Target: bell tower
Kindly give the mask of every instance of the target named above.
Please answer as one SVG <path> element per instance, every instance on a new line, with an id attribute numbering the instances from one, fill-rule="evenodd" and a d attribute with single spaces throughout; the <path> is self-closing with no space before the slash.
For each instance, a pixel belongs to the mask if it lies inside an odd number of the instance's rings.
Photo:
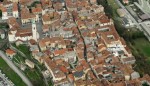
<path id="1" fill-rule="evenodd" d="M 37 41 L 37 31 L 36 24 L 34 20 L 32 20 L 32 36 L 35 41 Z"/>

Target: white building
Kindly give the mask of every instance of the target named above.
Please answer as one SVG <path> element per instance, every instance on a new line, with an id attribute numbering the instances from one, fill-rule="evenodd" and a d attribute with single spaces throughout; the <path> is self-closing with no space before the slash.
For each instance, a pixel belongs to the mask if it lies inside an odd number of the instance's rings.
<path id="1" fill-rule="evenodd" d="M 27 41 L 31 39 L 35 39 L 33 40 L 37 41 L 39 37 L 38 38 L 38 33 L 36 28 L 36 24 L 34 23 L 32 23 L 32 28 L 30 29 L 31 28 L 27 29 L 18 29 L 10 31 L 8 35 L 10 43 L 11 42 L 13 42 L 18 40 Z"/>
<path id="2" fill-rule="evenodd" d="M 11 4 L 1 5 L 0 8 L 2 11 L 2 20 L 5 20 L 11 18 L 9 17 L 13 17 L 18 18 L 19 16 L 18 7 L 17 3 L 9 3 Z"/>
<path id="3" fill-rule="evenodd" d="M 34 66 L 35 64 L 29 60 L 27 58 L 25 61 L 25 64 L 29 66 L 30 68 L 34 68 Z"/>

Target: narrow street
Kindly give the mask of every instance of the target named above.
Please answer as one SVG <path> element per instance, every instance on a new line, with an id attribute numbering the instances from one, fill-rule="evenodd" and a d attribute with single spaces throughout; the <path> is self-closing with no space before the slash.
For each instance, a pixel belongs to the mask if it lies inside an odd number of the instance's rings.
<path id="1" fill-rule="evenodd" d="M 90 68 L 94 74 L 97 78 L 98 79 L 100 80 L 100 78 L 96 75 L 95 70 L 94 71 L 92 67 L 87 60 L 87 50 L 85 41 L 83 36 L 82 33 L 78 27 L 78 30 L 83 41 L 84 45 L 84 58 L 88 64 Z"/>

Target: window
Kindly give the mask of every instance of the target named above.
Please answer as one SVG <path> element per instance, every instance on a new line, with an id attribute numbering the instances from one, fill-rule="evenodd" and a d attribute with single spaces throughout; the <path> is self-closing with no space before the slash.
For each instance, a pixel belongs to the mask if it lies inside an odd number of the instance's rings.
<path id="1" fill-rule="evenodd" d="M 109 31 L 109 28 L 99 28 L 101 29 L 97 29 L 102 32 L 106 32 Z"/>
<path id="2" fill-rule="evenodd" d="M 107 38 L 111 40 L 115 38 L 114 37 L 113 35 L 107 35 Z"/>

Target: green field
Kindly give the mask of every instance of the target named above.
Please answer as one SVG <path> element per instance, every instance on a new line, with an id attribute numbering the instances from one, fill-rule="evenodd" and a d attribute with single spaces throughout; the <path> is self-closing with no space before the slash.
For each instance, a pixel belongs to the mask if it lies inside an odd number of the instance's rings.
<path id="1" fill-rule="evenodd" d="M 0 58 L 0 68 L 4 74 L 6 74 L 7 77 L 17 86 L 26 86 L 26 85 L 18 75 L 12 70 L 2 58 Z"/>
<path id="2" fill-rule="evenodd" d="M 133 41 L 131 47 L 130 45 L 133 55 L 135 56 L 136 60 L 135 66 L 136 65 L 134 69 L 139 72 L 142 77 L 144 74 L 150 74 L 150 70 L 149 72 L 150 68 L 150 42 L 145 38 L 139 38 L 134 40 Z"/>
<path id="3" fill-rule="evenodd" d="M 116 2 L 115 0 L 107 0 L 109 6 L 110 4 L 113 8 L 111 9 L 118 9 L 119 7 L 119 6 Z"/>
<path id="4" fill-rule="evenodd" d="M 139 49 L 139 52 L 143 53 L 147 58 L 148 56 L 150 60 L 150 42 L 147 40 L 143 38 L 139 38 L 139 39 L 134 40 L 135 45 L 134 46 L 138 51 Z"/>

